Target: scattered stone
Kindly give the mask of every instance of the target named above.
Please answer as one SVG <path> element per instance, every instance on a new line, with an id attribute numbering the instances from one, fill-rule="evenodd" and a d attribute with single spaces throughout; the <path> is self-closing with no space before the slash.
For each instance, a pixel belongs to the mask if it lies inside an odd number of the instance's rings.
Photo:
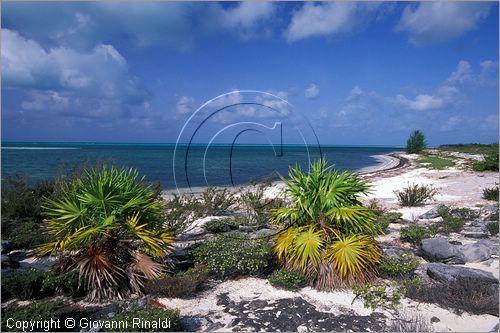
<path id="1" fill-rule="evenodd" d="M 419 219 L 432 219 L 440 217 L 438 213 L 438 209 L 442 207 L 445 207 L 445 205 L 440 205 L 435 207 L 423 214 L 419 216 Z"/>
<path id="2" fill-rule="evenodd" d="M 491 248 L 487 245 L 480 242 L 476 242 L 476 243 L 457 246 L 458 251 L 463 259 L 467 262 L 481 262 L 487 260 L 491 257 L 492 253 Z"/>
<path id="3" fill-rule="evenodd" d="M 464 226 L 461 232 L 460 232 L 464 237 L 480 239 L 484 238 L 488 238 L 489 234 L 487 230 L 483 227 L 471 226 Z"/>
<path id="4" fill-rule="evenodd" d="M 199 317 L 188 316 L 186 317 L 182 317 L 180 320 L 180 324 L 183 329 L 183 331 L 191 332 L 200 331 L 206 331 L 210 325 L 211 324 L 213 324 L 206 319 L 207 318 Z"/>
<path id="5" fill-rule="evenodd" d="M 440 322 L 440 319 L 438 317 L 434 316 L 430 319 L 431 323 L 435 323 Z"/>
<path id="6" fill-rule="evenodd" d="M 263 237 L 271 235 L 277 232 L 275 231 L 277 230 L 267 229 L 269 228 L 264 228 L 252 233 L 253 238 L 254 237 Z"/>
<path id="7" fill-rule="evenodd" d="M 421 244 L 421 248 L 423 256 L 427 259 L 432 262 L 440 262 L 454 264 L 464 264 L 465 260 L 462 255 L 455 246 L 449 243 L 447 239 L 443 238 L 430 238 L 422 240 Z"/>
<path id="8" fill-rule="evenodd" d="M 492 273 L 480 270 L 467 267 L 457 266 L 453 266 L 440 263 L 428 263 L 426 266 L 428 275 L 432 278 L 443 283 L 449 283 L 454 281 L 459 278 L 464 278 L 472 280 L 477 283 L 492 284 L 499 284 L 498 279 L 494 277 Z"/>

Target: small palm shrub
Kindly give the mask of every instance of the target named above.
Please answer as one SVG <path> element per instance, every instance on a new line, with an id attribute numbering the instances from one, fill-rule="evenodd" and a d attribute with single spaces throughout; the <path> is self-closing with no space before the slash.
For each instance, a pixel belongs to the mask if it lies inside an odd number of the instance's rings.
<path id="1" fill-rule="evenodd" d="M 425 147 L 426 149 L 426 144 L 425 137 L 422 131 L 418 130 L 414 130 L 407 141 L 406 146 L 406 152 L 409 154 L 420 153 Z"/>
<path id="2" fill-rule="evenodd" d="M 271 246 L 269 240 L 264 238 L 255 238 L 253 239 L 246 235 L 234 233 L 228 234 L 221 234 L 196 246 L 189 251 L 189 255 L 193 258 L 195 263 L 206 266 L 209 272 L 215 274 L 220 277 L 225 277 L 243 275 L 259 275 L 265 272 L 270 266 L 272 257 Z"/>
<path id="3" fill-rule="evenodd" d="M 413 185 L 408 184 L 408 186 L 400 191 L 398 190 L 394 192 L 396 195 L 401 206 L 406 206 L 410 207 L 417 206 L 424 204 L 427 200 L 432 200 L 434 196 L 439 192 L 430 186 L 425 185 L 411 184 Z"/>
<path id="4" fill-rule="evenodd" d="M 499 187 L 497 186 L 495 187 L 483 189 L 483 198 L 487 200 L 496 201 L 500 200 L 499 199 Z"/>
<path id="5" fill-rule="evenodd" d="M 160 261 L 168 255 L 173 237 L 163 226 L 161 201 L 155 200 L 155 194 L 149 186 L 144 185 L 144 177 L 139 179 L 137 170 L 102 167 L 85 170 L 81 176 L 64 186 L 60 197 L 46 200 L 44 207 L 48 221 L 47 232 L 56 239 L 39 247 L 38 254 L 42 255 L 50 253 L 58 256 L 57 271 L 66 272 L 77 268 L 81 277 L 85 282 L 85 286 L 90 300 L 100 300 L 114 298 L 121 298 L 130 293 L 140 293 L 146 279 L 153 278 L 162 273 L 166 267 Z"/>
<path id="6" fill-rule="evenodd" d="M 377 268 L 378 273 L 383 277 L 396 278 L 407 278 L 412 275 L 419 265 L 419 261 L 409 253 L 403 253 L 398 257 L 384 256 Z"/>
<path id="7" fill-rule="evenodd" d="M 287 186 L 286 193 L 291 202 L 290 206 L 276 209 L 273 222 L 282 226 L 275 239 L 274 252 L 277 258 L 287 269 L 303 273 L 319 289 L 332 289 L 368 279 L 374 275 L 374 268 L 381 256 L 378 244 L 373 237 L 381 232 L 380 226 L 375 223 L 375 213 L 361 204 L 357 196 L 368 193 L 368 186 L 353 173 L 347 171 L 341 172 L 328 167 L 324 158 L 312 163 L 310 173 L 306 174 L 298 166 L 290 169 L 289 179 L 281 178 Z"/>
<path id="8" fill-rule="evenodd" d="M 400 231 L 400 235 L 401 239 L 409 242 L 415 245 L 420 245 L 421 241 L 424 239 L 433 237 L 436 233 L 434 232 L 428 228 L 422 226 L 410 225 L 409 226 L 401 228 Z"/>
<path id="9" fill-rule="evenodd" d="M 270 275 L 269 280 L 270 284 L 277 287 L 289 290 L 296 290 L 304 286 L 306 281 L 304 275 L 300 273 L 281 268 L 281 269 L 276 270 Z"/>

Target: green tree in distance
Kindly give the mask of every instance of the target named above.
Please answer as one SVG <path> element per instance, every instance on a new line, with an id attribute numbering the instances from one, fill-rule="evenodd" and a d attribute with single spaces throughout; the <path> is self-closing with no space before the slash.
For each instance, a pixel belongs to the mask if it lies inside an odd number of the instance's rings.
<path id="1" fill-rule="evenodd" d="M 419 153 L 427 146 L 423 132 L 419 130 L 414 130 L 410 136 L 407 141 L 406 148 L 406 152 L 410 154 Z"/>

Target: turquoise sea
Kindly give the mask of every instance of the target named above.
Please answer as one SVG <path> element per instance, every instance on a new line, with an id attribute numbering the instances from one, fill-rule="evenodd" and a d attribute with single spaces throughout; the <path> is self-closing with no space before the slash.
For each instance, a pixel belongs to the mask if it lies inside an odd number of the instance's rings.
<path id="1" fill-rule="evenodd" d="M 242 185 L 271 176 L 277 179 L 279 175 L 286 175 L 290 165 L 298 164 L 306 170 L 310 161 L 318 158 L 322 152 L 329 162 L 342 169 L 358 170 L 379 163 L 373 156 L 401 150 L 401 147 L 345 146 L 320 146 L 286 145 L 274 147 L 270 145 L 219 145 L 209 146 L 198 144 L 191 145 L 159 144 L 115 144 L 93 143 L 21 143 L 3 142 L 1 153 L 1 165 L 2 179 L 8 176 L 20 175 L 28 176 L 32 184 L 44 179 L 50 179 L 59 174 L 70 171 L 86 163 L 104 163 L 137 168 L 148 181 L 160 181 L 165 190 L 189 187 L 197 187 L 210 185 L 219 186 Z"/>

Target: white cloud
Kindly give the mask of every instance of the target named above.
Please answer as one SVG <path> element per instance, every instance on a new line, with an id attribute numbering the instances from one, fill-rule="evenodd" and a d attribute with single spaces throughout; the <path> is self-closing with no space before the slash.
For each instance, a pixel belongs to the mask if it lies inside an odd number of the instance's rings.
<path id="1" fill-rule="evenodd" d="M 50 109 L 55 110 L 67 110 L 70 102 L 68 97 L 62 96 L 59 92 L 53 91 L 42 92 L 40 91 L 34 91 L 32 94 L 32 101 L 23 101 L 21 104 L 21 108 L 25 110 L 32 111 L 42 111 Z"/>
<path id="2" fill-rule="evenodd" d="M 478 80 L 479 80 L 480 84 L 486 85 L 487 84 L 497 84 L 498 82 L 498 62 L 489 60 L 487 60 L 480 63 L 480 68 L 481 68 Z"/>
<path id="3" fill-rule="evenodd" d="M 420 94 L 415 97 L 415 100 L 411 100 L 406 97 L 402 95 L 397 95 L 396 98 L 397 102 L 401 105 L 414 110 L 422 111 L 441 108 L 445 105 L 445 101 L 441 97 L 424 94 Z"/>
<path id="4" fill-rule="evenodd" d="M 455 83 L 463 83 L 471 79 L 471 68 L 470 64 L 466 61 L 461 60 L 457 66 L 457 67 L 456 71 L 452 72 L 448 79 L 447 78 L 447 82 L 454 84 Z"/>
<path id="5" fill-rule="evenodd" d="M 478 2 L 434 1 L 432 2 L 421 2 L 416 5 L 412 4 L 406 6 L 399 22 L 396 26 L 396 31 L 409 32 L 409 42 L 416 46 L 425 46 L 430 45 L 458 37 L 471 30 L 475 29 L 478 23 L 488 15 L 492 3 Z"/>
<path id="6" fill-rule="evenodd" d="M 191 112 L 194 110 L 195 102 L 194 98 L 186 96 L 181 96 L 177 102 L 176 105 L 176 112 L 179 114 L 186 114 Z"/>
<path id="7" fill-rule="evenodd" d="M 471 66 L 467 61 L 461 60 L 458 64 L 456 70 L 452 72 L 446 80 L 439 85 L 433 93 L 426 93 L 418 94 L 414 99 L 408 98 L 403 95 L 397 95 L 395 99 L 396 103 L 406 108 L 418 111 L 424 111 L 445 108 L 457 104 L 461 98 L 461 90 L 464 84 L 469 83 L 477 83 L 477 77 L 472 73 Z"/>
<path id="8" fill-rule="evenodd" d="M 320 36 L 329 36 L 341 33 L 349 32 L 370 21 L 380 6 L 380 3 L 371 3 L 339 2 L 329 2 L 319 3 L 307 2 L 297 11 L 293 14 L 292 19 L 284 34 L 287 40 L 292 42 L 311 37 Z"/>
<path id="9" fill-rule="evenodd" d="M 306 87 L 305 93 L 304 91 L 306 97 L 309 98 L 313 98 L 318 96 L 319 94 L 319 87 L 315 84 L 311 84 L 307 89 Z"/>
<path id="10" fill-rule="evenodd" d="M 126 61 L 112 45 L 99 44 L 90 51 L 81 53 L 66 47 L 58 47 L 45 50 L 35 41 L 22 37 L 15 31 L 2 28 L 2 68 L 3 82 L 5 86 L 21 87 L 39 90 L 77 92 L 78 96 L 85 97 L 101 98 L 107 100 L 131 104 L 141 103 L 148 99 L 149 95 L 146 90 L 140 87 L 135 78 L 129 75 Z"/>
<path id="11" fill-rule="evenodd" d="M 231 28 L 237 28 L 248 29 L 255 28 L 256 25 L 272 17 L 276 9 L 275 3 L 262 1 L 258 2 L 245 1 L 239 3 L 236 7 L 230 8 L 222 11 L 222 18 L 224 21 L 225 25 Z"/>
<path id="12" fill-rule="evenodd" d="M 452 116 L 447 119 L 447 120 L 440 128 L 441 131 L 450 131 L 455 129 L 460 125 L 463 123 L 463 118 L 460 116 Z"/>

